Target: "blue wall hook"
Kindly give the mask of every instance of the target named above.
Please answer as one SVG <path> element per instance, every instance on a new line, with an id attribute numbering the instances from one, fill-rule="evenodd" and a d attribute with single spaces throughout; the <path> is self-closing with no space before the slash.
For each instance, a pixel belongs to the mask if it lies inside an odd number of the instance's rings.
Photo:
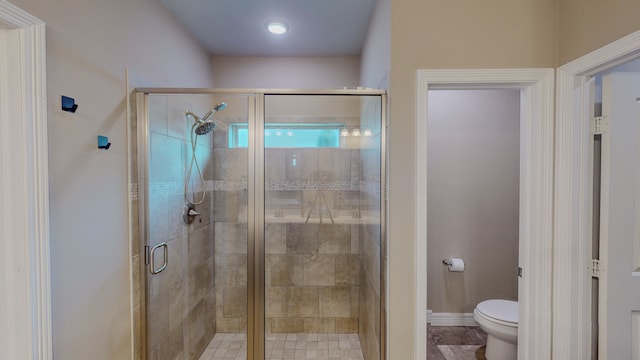
<path id="1" fill-rule="evenodd" d="M 75 99 L 73 98 L 62 95 L 61 98 L 61 107 L 63 111 L 72 112 L 70 113 L 75 113 L 78 107 L 79 106 L 75 103 Z"/>
<path id="2" fill-rule="evenodd" d="M 98 147 L 99 149 L 103 149 L 107 150 L 110 148 L 111 144 L 106 136 L 102 136 L 98 135 L 97 137 Z"/>

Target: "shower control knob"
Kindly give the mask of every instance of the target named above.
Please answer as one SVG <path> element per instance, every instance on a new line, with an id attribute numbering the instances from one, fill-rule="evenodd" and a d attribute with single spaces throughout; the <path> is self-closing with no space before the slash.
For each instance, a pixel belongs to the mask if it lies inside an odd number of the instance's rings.
<path id="1" fill-rule="evenodd" d="M 201 213 L 195 210 L 195 206 L 192 204 L 186 203 L 183 215 L 183 220 L 187 225 L 192 224 L 196 217 L 200 217 L 199 221 L 202 222 L 202 218 Z"/>

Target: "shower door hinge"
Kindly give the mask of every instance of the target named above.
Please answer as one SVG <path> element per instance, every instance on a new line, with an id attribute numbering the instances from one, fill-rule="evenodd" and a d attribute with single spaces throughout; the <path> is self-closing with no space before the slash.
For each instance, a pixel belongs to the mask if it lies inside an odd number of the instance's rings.
<path id="1" fill-rule="evenodd" d="M 601 273 L 604 269 L 601 268 L 600 260 L 598 259 L 591 259 L 589 267 L 590 275 L 594 278 L 600 278 L 601 274 Z"/>
<path id="2" fill-rule="evenodd" d="M 594 136 L 595 135 L 603 134 L 607 132 L 609 127 L 609 118 L 606 116 L 601 116 L 599 117 L 595 117 L 591 119 L 591 132 Z"/>
<path id="3" fill-rule="evenodd" d="M 149 257 L 150 247 L 148 246 L 144 246 L 144 263 L 145 265 L 149 265 L 150 261 L 150 255 Z"/>

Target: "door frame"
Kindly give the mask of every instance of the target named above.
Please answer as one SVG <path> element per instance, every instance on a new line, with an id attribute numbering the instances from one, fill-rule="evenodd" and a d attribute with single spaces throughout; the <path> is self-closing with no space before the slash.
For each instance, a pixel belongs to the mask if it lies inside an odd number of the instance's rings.
<path id="1" fill-rule="evenodd" d="M 429 89 L 521 89 L 521 135 L 521 177 L 520 196 L 521 200 L 519 264 L 524 270 L 524 275 L 519 282 L 520 315 L 518 349 L 518 359 L 549 359 L 551 352 L 552 249 L 553 221 L 553 157 L 554 135 L 554 69 L 458 69 L 454 70 L 418 70 L 417 113 L 416 122 L 417 136 L 416 227 L 416 290 L 415 359 L 426 359 L 427 291 L 427 183 L 427 121 L 428 113 L 427 94 Z"/>
<path id="2" fill-rule="evenodd" d="M 5 201 L 0 205 L 3 243 L 0 244 L 0 262 L 2 271 L 0 303 L 5 313 L 0 330 L 0 358 L 49 360 L 52 356 L 49 232 L 49 203 L 47 128 L 46 66 L 45 23 L 4 0 L 0 0 L 0 31 L 7 31 L 0 39 L 0 75 L 2 79 L 0 93 L 0 118 L 4 119 L 0 126 L 0 153 L 5 154 L 0 165 L 3 174 L 11 174 L 0 179 L 0 194 Z"/>
<path id="3" fill-rule="evenodd" d="M 588 271 L 591 254 L 591 211 L 592 191 L 591 184 L 590 123 L 589 118 L 590 114 L 591 98 L 588 80 L 590 76 L 628 61 L 640 55 L 640 31 L 637 31 L 558 68 L 557 70 L 555 184 L 556 189 L 554 223 L 554 272 L 553 307 L 554 311 L 552 359 L 590 359 L 591 352 L 591 277 Z"/>

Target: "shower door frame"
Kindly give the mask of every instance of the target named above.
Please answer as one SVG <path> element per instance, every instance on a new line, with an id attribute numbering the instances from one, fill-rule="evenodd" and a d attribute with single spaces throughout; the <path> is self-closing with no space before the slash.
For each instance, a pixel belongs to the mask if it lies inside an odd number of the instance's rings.
<path id="1" fill-rule="evenodd" d="M 380 96 L 380 266 L 380 359 L 385 360 L 387 356 L 386 306 L 387 298 L 387 214 L 386 209 L 388 201 L 386 162 L 387 95 L 385 90 L 361 89 L 319 89 L 315 90 L 279 89 L 225 89 L 203 88 L 136 88 L 137 101 L 138 127 L 138 156 L 139 222 L 140 255 L 144 257 L 145 248 L 148 244 L 149 225 L 148 202 L 149 126 L 147 98 L 150 94 L 183 95 L 245 95 L 254 98 L 253 107 L 249 104 L 247 119 L 248 123 L 248 150 L 247 265 L 247 360 L 265 360 L 265 309 L 266 305 L 265 270 L 265 163 L 264 136 L 256 136 L 264 133 L 265 123 L 265 97 L 271 95 L 330 96 Z M 147 282 L 150 276 L 148 264 L 141 260 L 140 265 L 140 296 L 140 335 L 139 344 L 133 344 L 139 349 L 142 360 L 147 359 L 148 351 L 146 337 L 146 300 Z"/>

